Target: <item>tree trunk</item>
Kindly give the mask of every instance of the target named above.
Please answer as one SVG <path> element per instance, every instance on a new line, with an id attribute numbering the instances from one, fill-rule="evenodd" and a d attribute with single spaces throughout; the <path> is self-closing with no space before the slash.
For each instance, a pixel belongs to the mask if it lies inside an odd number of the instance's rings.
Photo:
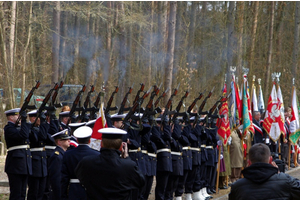
<path id="1" fill-rule="evenodd" d="M 285 7 L 285 2 L 278 2 L 279 6 L 278 10 L 279 14 L 278 15 L 278 19 L 276 20 L 278 23 L 278 25 L 276 29 L 277 36 L 276 43 L 277 43 L 276 48 L 277 48 L 276 53 L 277 62 L 276 60 L 277 65 L 276 70 L 277 71 L 282 71 L 283 68 L 282 63 L 282 47 L 283 29 L 284 21 L 283 19 Z"/>
<path id="2" fill-rule="evenodd" d="M 189 31 L 188 48 L 187 56 L 188 68 L 193 67 L 194 57 L 194 46 L 195 32 L 196 8 L 198 4 L 198 2 L 192 1 L 191 9 L 190 20 Z"/>
<path id="3" fill-rule="evenodd" d="M 227 52 L 227 84 L 229 84 L 230 80 L 230 66 L 232 66 L 233 62 L 233 52 L 234 44 L 233 46 L 234 40 L 234 17 L 233 13 L 234 11 L 235 3 L 234 1 L 230 1 L 229 3 L 228 20 L 227 24 L 228 34 Z M 242 66 L 237 66 L 237 68 L 241 67 Z"/>
<path id="4" fill-rule="evenodd" d="M 21 98 L 20 102 L 23 102 L 24 100 L 24 94 L 26 83 L 26 70 L 27 62 L 26 64 L 27 51 L 30 43 L 31 35 L 31 31 L 32 15 L 32 2 L 31 0 L 30 5 L 29 17 L 28 24 L 28 33 L 27 40 L 23 53 L 23 59 L 22 76 L 22 87 Z"/>
<path id="5" fill-rule="evenodd" d="M 265 86 L 265 99 L 269 99 L 267 98 L 269 95 L 269 90 L 271 74 L 271 67 L 272 59 L 273 41 L 273 33 L 274 19 L 274 15 L 275 3 L 273 0 L 271 3 L 270 17 L 269 34 L 269 41 L 268 50 L 267 63 L 266 67 Z"/>
<path id="6" fill-rule="evenodd" d="M 167 44 L 168 44 L 166 60 L 165 79 L 164 87 L 166 88 L 170 88 L 170 89 L 166 95 L 165 99 L 165 104 L 166 104 L 171 95 L 172 81 L 172 75 L 174 59 L 174 54 L 175 38 L 176 18 L 177 2 L 175 1 L 171 2 L 170 3 L 170 10 L 168 28 L 168 33 Z"/>
<path id="7" fill-rule="evenodd" d="M 252 22 L 251 39 L 250 49 L 249 56 L 249 73 L 252 74 L 253 65 L 254 61 L 254 53 L 256 37 L 258 17 L 259 5 L 259 1 L 255 1 L 253 5 L 254 5 L 254 17 Z"/>
<path id="8" fill-rule="evenodd" d="M 293 79 L 294 77 L 296 81 L 297 79 L 297 67 L 298 63 L 299 41 L 299 37 L 300 21 L 299 16 L 300 18 L 300 12 L 299 14 L 300 8 L 300 2 L 298 1 L 296 2 L 295 15 L 295 20 L 294 37 L 294 43 L 292 59 L 292 69 Z"/>
<path id="9" fill-rule="evenodd" d="M 238 27 L 239 27 L 238 30 L 239 33 L 238 38 L 238 43 L 237 60 L 237 66 L 242 66 L 243 46 L 243 35 L 244 17 L 244 3 L 243 1 L 239 1 L 238 3 L 237 1 L 238 13 L 238 17 L 237 17 L 239 22 Z M 241 71 L 240 73 L 241 68 L 239 67 L 237 70 L 236 74 L 239 75 L 241 75 Z"/>
<path id="10" fill-rule="evenodd" d="M 61 34 L 62 34 L 61 47 L 61 55 L 59 73 L 59 77 L 64 79 L 66 75 L 67 71 L 68 62 L 66 52 L 67 42 L 68 32 L 67 34 L 68 26 L 68 13 L 69 12 L 66 11 L 62 12 L 63 19 L 62 20 L 63 24 Z"/>
<path id="11" fill-rule="evenodd" d="M 52 82 L 58 82 L 59 66 L 59 54 L 60 38 L 59 36 L 60 32 L 60 2 L 58 1 L 56 2 L 55 3 L 55 7 L 53 10 L 53 30 L 54 28 L 53 34 L 52 53 Z"/>
<path id="12" fill-rule="evenodd" d="M 156 58 L 157 64 L 156 62 L 157 70 L 157 74 L 156 76 L 157 80 L 162 80 L 164 76 L 164 71 L 165 67 L 164 65 L 165 61 L 166 47 L 166 37 L 167 37 L 166 33 L 167 27 L 167 8 L 168 2 L 166 1 L 162 1 L 158 2 L 159 15 L 158 20 L 158 32 L 157 51 L 157 60 Z"/>
<path id="13" fill-rule="evenodd" d="M 77 83 L 79 80 L 79 69 L 78 71 L 79 65 L 79 58 L 80 40 L 80 20 L 79 13 L 76 13 L 75 18 L 75 47 L 74 58 L 73 75 L 73 82 Z"/>

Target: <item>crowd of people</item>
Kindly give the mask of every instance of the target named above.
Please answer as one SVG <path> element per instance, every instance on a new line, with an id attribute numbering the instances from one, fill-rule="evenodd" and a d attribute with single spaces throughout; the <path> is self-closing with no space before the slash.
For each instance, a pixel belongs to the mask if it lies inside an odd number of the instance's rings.
<path id="1" fill-rule="evenodd" d="M 186 200 L 202 200 L 212 198 L 211 194 L 216 193 L 217 168 L 219 171 L 219 189 L 227 188 L 226 177 L 230 176 L 230 184 L 236 185 L 235 182 L 241 178 L 242 169 L 255 162 L 251 157 L 250 147 L 260 143 L 268 147 L 269 152 L 281 152 L 281 159 L 288 165 L 288 143 L 290 108 L 286 108 L 286 135 L 281 137 L 279 142 L 272 141 L 261 127 L 261 115 L 257 110 L 253 114 L 253 122 L 255 129 L 253 136 L 249 133 L 246 137 L 242 137 L 240 127 L 232 131 L 226 146 L 217 133 L 216 119 L 207 116 L 197 119 L 193 117 L 172 119 L 164 118 L 142 118 L 132 119 L 131 124 L 123 123 L 126 114 L 115 114 L 111 116 L 106 116 L 108 127 L 98 130 L 102 137 L 100 152 L 91 148 L 89 144 L 95 120 L 87 122 L 77 122 L 70 123 L 70 111 L 69 107 L 64 107 L 57 118 L 54 111 L 48 111 L 37 116 L 36 110 L 27 113 L 18 109 L 12 109 L 5 112 L 8 122 L 4 129 L 4 134 L 8 152 L 5 167 L 9 182 L 10 190 L 10 199 L 29 199 L 105 199 L 126 199 L 139 200 L 148 199 L 155 177 L 156 181 L 155 190 L 155 200 L 181 200 L 184 195 Z M 230 199 L 240 199 L 233 196 L 234 191 Z M 247 173 L 244 169 L 243 174 Z M 15 123 L 20 120 L 19 124 Z"/>

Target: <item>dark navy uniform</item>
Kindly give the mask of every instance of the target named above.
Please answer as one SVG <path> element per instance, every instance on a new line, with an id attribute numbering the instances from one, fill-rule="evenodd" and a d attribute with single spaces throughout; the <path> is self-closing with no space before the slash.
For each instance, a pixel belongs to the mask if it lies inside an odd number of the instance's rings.
<path id="1" fill-rule="evenodd" d="M 155 199 L 158 200 L 163 200 L 165 197 L 166 188 L 169 176 L 171 173 L 173 169 L 172 168 L 172 159 L 170 146 L 171 138 L 171 129 L 169 125 L 165 123 L 163 127 L 163 132 L 160 131 L 160 127 L 156 126 L 152 126 L 152 133 L 151 140 L 156 144 L 157 150 L 157 167 L 156 178 Z"/>
<path id="2" fill-rule="evenodd" d="M 16 127 L 14 123 L 9 121 L 7 125 L 4 127 L 4 131 L 5 139 L 7 146 L 7 153 L 5 165 L 5 172 L 7 173 L 9 182 L 10 190 L 10 199 L 15 199 L 19 200 L 21 199 L 25 199 L 27 186 L 28 175 L 32 175 L 31 153 L 29 147 L 29 128 L 26 122 L 26 117 L 22 117 L 21 123 L 21 127 Z M 19 109 L 13 109 L 5 112 L 6 116 L 13 115 L 18 115 Z"/>
<path id="3" fill-rule="evenodd" d="M 263 131 L 259 123 L 259 122 L 254 119 L 253 120 L 253 125 L 255 130 L 254 137 L 252 144 L 259 143 L 265 143 L 265 136 Z"/>
<path id="4" fill-rule="evenodd" d="M 180 197 L 184 193 L 184 189 L 186 181 L 188 174 L 192 169 L 192 152 L 190 149 L 190 142 L 188 138 L 190 138 L 191 130 L 191 125 L 189 124 L 183 128 L 181 138 L 180 136 L 179 140 L 183 147 L 182 146 L 183 167 L 184 171 L 183 176 L 180 176 L 177 188 L 175 192 L 175 197 Z"/>
<path id="5" fill-rule="evenodd" d="M 45 145 L 45 148 L 47 160 L 47 170 L 49 170 L 49 159 L 52 154 L 53 154 L 56 147 L 55 141 L 54 140 L 51 136 L 58 132 L 59 132 L 59 121 L 58 121 L 55 116 L 54 118 L 50 120 L 50 126 L 49 130 L 47 134 L 46 140 L 44 141 Z M 46 184 L 44 194 L 44 198 L 42 199 L 50 199 L 50 195 L 51 189 L 50 184 L 49 175 L 48 173 L 46 180 Z"/>
<path id="6" fill-rule="evenodd" d="M 30 138 L 30 149 L 32 156 L 32 174 L 29 178 L 28 183 L 28 193 L 27 198 L 28 200 L 33 199 L 42 199 L 46 185 L 47 169 L 47 161 L 44 141 L 46 140 L 48 131 L 50 126 L 48 123 L 44 122 L 39 126 L 41 127 L 34 127 L 30 130 L 34 136 Z M 33 124 L 29 124 L 30 127 Z"/>
<path id="7" fill-rule="evenodd" d="M 165 195 L 165 199 L 168 200 L 172 200 L 173 198 L 173 194 L 175 191 L 177 187 L 179 181 L 179 177 L 184 175 L 183 174 L 183 163 L 182 150 L 182 146 L 179 140 L 181 137 L 181 126 L 177 121 L 174 125 L 174 128 L 172 134 L 171 146 L 172 166 L 172 170 L 173 170 L 169 177 Z"/>
<path id="8" fill-rule="evenodd" d="M 53 197 L 50 199 L 57 200 L 61 199 L 61 172 L 63 160 L 63 156 L 65 152 L 65 151 L 62 147 L 58 146 L 57 146 L 54 151 L 52 155 L 50 156 L 48 166 L 49 179 L 52 191 L 50 196 Z M 65 131 L 61 131 L 51 136 L 55 139 L 59 139 L 66 140 L 70 139 L 70 137 L 66 129 Z"/>
<path id="9" fill-rule="evenodd" d="M 63 157 L 62 174 L 61 186 L 62 190 L 62 199 L 67 199 L 74 200 L 72 199 L 82 200 L 87 199 L 85 190 L 81 185 L 75 174 L 75 169 L 77 165 L 83 158 L 87 156 L 98 155 L 101 153 L 97 151 L 92 149 L 87 145 L 83 144 L 79 144 L 78 147 L 70 150 L 66 151 Z"/>

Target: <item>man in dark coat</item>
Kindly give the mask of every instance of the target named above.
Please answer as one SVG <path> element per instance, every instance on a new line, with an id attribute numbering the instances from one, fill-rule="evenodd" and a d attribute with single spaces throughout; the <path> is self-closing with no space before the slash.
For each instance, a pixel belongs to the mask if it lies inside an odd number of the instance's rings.
<path id="1" fill-rule="evenodd" d="M 57 146 L 55 150 L 49 159 L 49 166 L 48 170 L 50 183 L 52 191 L 51 196 L 53 200 L 60 200 L 61 198 L 61 170 L 62 166 L 63 156 L 65 152 L 70 145 L 70 137 L 67 129 L 64 130 L 59 132 L 51 136 L 54 138 L 54 139 Z"/>
<path id="2" fill-rule="evenodd" d="M 47 164 L 45 146 L 45 142 L 50 125 L 46 121 L 46 116 L 42 112 L 37 119 L 37 110 L 34 110 L 29 112 L 28 111 L 29 121 L 28 125 L 30 129 L 30 149 L 32 157 L 32 174 L 28 180 L 28 189 L 27 200 L 42 200 L 46 185 L 47 169 Z"/>
<path id="3" fill-rule="evenodd" d="M 91 149 L 88 145 L 90 141 L 91 135 L 93 130 L 87 126 L 83 126 L 76 129 L 73 134 L 77 139 L 79 145 L 75 148 L 65 152 L 63 157 L 62 174 L 61 186 L 62 192 L 62 199 L 68 199 L 72 200 L 75 199 L 79 200 L 83 200 L 87 199 L 85 189 L 81 185 L 75 174 L 75 169 L 77 165 L 84 157 L 92 155 L 100 155 L 99 151 Z"/>
<path id="4" fill-rule="evenodd" d="M 5 165 L 5 171 L 8 177 L 10 189 L 10 200 L 18 199 L 16 200 L 25 199 L 27 186 L 28 176 L 32 174 L 31 153 L 29 147 L 29 128 L 26 122 L 27 115 L 25 111 L 20 112 L 21 120 L 21 126 L 16 126 L 15 124 L 19 116 L 20 108 L 15 108 L 17 109 L 12 109 L 5 112 L 8 122 L 4 129 L 5 140 L 7 145 L 7 153 Z"/>
<path id="5" fill-rule="evenodd" d="M 283 173 L 279 173 L 278 167 L 275 163 L 270 161 L 271 154 L 269 149 L 267 145 L 260 143 L 254 145 L 250 148 L 249 153 L 250 166 L 246 168 L 242 171 L 244 178 L 240 179 L 231 185 L 231 191 L 229 195 L 229 200 L 241 199 L 246 200 L 251 199 L 255 200 L 262 199 L 299 199 L 300 193 L 300 180 L 292 177 L 287 174 Z"/>
<path id="6" fill-rule="evenodd" d="M 261 115 L 259 111 L 254 111 L 253 114 L 253 124 L 255 131 L 253 142 L 254 144 L 257 143 L 265 143 L 265 136 L 261 126 L 260 125 L 259 120 L 260 122 Z"/>
<path id="7" fill-rule="evenodd" d="M 138 170 L 137 164 L 128 157 L 126 142 L 122 143 L 122 136 L 128 132 L 115 128 L 104 128 L 97 131 L 102 134 L 102 147 L 99 156 L 87 156 L 81 160 L 75 170 L 75 173 L 81 184 L 85 187 L 88 199 L 111 200 L 128 200 L 132 199 L 131 191 L 142 188 L 145 183 L 144 175 Z M 122 153 L 122 157 L 120 157 L 121 152 L 119 150 L 122 145 L 123 144 Z"/>

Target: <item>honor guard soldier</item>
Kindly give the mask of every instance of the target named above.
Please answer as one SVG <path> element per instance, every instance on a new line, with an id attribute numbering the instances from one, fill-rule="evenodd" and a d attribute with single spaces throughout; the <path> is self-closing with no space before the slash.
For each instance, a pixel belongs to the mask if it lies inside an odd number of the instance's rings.
<path id="1" fill-rule="evenodd" d="M 29 200 L 33 199 L 34 200 L 43 200 L 44 191 L 46 186 L 47 174 L 47 161 L 44 141 L 47 139 L 47 135 L 50 125 L 46 121 L 46 116 L 42 112 L 37 120 L 37 110 L 34 110 L 27 113 L 29 117 L 29 122 L 28 124 L 31 132 L 30 135 L 30 149 L 32 157 L 32 175 L 29 176 L 28 183 L 28 190 L 27 199 Z"/>
<path id="2" fill-rule="evenodd" d="M 122 127 L 124 118 L 126 117 L 127 113 L 125 114 L 115 114 L 111 116 L 112 127 L 118 128 L 120 129 Z"/>
<path id="3" fill-rule="evenodd" d="M 51 196 L 53 200 L 57 200 L 61 199 L 61 171 L 64 153 L 70 145 L 70 137 L 68 133 L 68 128 L 64 130 L 59 132 L 51 136 L 54 138 L 54 139 L 57 146 L 49 159 L 49 166 L 48 170 L 50 183 L 52 191 Z"/>
<path id="4" fill-rule="evenodd" d="M 54 140 L 52 136 L 53 135 L 59 132 L 59 122 L 55 114 L 55 110 L 48 111 L 48 109 L 45 113 L 45 114 L 47 117 L 47 119 L 50 118 L 50 127 L 48 131 L 46 140 L 44 141 L 46 154 L 47 162 L 47 171 L 49 167 L 49 159 L 56 147 L 55 141 Z M 45 188 L 44 195 L 43 199 L 46 200 L 50 199 L 50 195 L 51 189 L 50 187 L 49 172 L 46 179 L 46 184 Z"/>
<path id="5" fill-rule="evenodd" d="M 168 179 L 167 187 L 166 188 L 165 199 L 167 200 L 171 200 L 173 199 L 173 195 L 178 185 L 179 179 L 179 177 L 183 176 L 183 163 L 182 150 L 182 146 L 180 142 L 179 141 L 181 138 L 181 124 L 180 126 L 179 121 L 176 117 L 176 120 L 173 120 L 173 126 L 172 137 L 171 148 L 172 166 L 172 170 L 173 170 Z"/>
<path id="6" fill-rule="evenodd" d="M 132 200 L 131 192 L 132 190 L 141 189 L 145 183 L 144 177 L 135 163 L 128 156 L 126 143 L 122 143 L 122 137 L 128 132 L 115 128 L 104 128 L 97 131 L 102 134 L 102 147 L 100 151 L 101 154 L 96 156 L 89 156 L 82 159 L 75 170 L 75 173 L 80 182 L 86 189 L 88 199 L 109 200 Z M 118 150 L 122 148 L 122 153 Z"/>
<path id="7" fill-rule="evenodd" d="M 8 122 L 4 128 L 4 132 L 7 149 L 7 153 L 5 165 L 5 171 L 8 177 L 10 189 L 10 200 L 16 200 L 25 199 L 27 186 L 28 176 L 32 174 L 31 153 L 29 147 L 29 128 L 26 122 L 27 115 L 25 111 L 20 112 L 21 122 L 21 126 L 16 126 L 16 123 L 19 117 L 20 108 L 15 108 L 5 112 Z"/>
<path id="8" fill-rule="evenodd" d="M 60 123 L 59 125 L 61 130 L 60 131 L 67 129 L 68 129 L 70 135 L 71 131 L 71 129 L 68 125 L 70 111 L 63 111 L 65 112 L 60 112 L 59 115 L 59 119 Z"/>
<path id="9" fill-rule="evenodd" d="M 192 171 L 192 152 L 191 150 L 189 138 L 190 138 L 191 130 L 192 126 L 189 124 L 189 120 L 188 119 L 185 123 L 185 125 L 182 131 L 182 134 L 180 139 L 180 143 L 181 143 L 183 147 L 182 146 L 183 155 L 182 153 L 183 161 L 183 167 L 184 171 L 183 176 L 181 176 L 179 177 L 179 181 L 177 187 L 175 191 L 175 194 L 176 200 L 180 200 L 182 199 L 182 195 L 184 192 L 184 190 L 188 174 Z M 185 193 L 187 193 L 186 190 Z"/>
<path id="10" fill-rule="evenodd" d="M 86 192 L 80 183 L 75 174 L 75 169 L 77 165 L 84 157 L 89 156 L 98 155 L 101 153 L 88 147 L 93 130 L 87 126 L 81 126 L 74 131 L 73 134 L 77 139 L 78 147 L 70 150 L 66 151 L 63 157 L 62 174 L 61 186 L 62 190 L 62 199 L 64 200 L 68 199 L 72 200 L 75 199 L 79 200 L 83 200 L 87 199 Z"/>
<path id="11" fill-rule="evenodd" d="M 168 123 L 166 118 L 164 122 L 162 122 L 160 117 L 156 119 L 157 123 L 157 126 L 153 126 L 152 129 L 152 133 L 151 140 L 156 144 L 157 150 L 157 168 L 156 177 L 155 198 L 157 200 L 162 200 L 165 198 L 165 194 L 169 176 L 171 174 L 172 170 L 172 159 L 170 146 L 171 138 L 171 129 Z M 161 129 L 161 124 L 163 124 L 163 131 L 159 130 Z"/>
<path id="12" fill-rule="evenodd" d="M 80 127 L 85 126 L 86 122 L 82 122 L 78 123 L 71 123 L 67 126 L 69 126 L 71 130 L 70 135 L 70 148 L 69 146 L 68 150 L 76 148 L 78 146 L 77 139 L 73 134 L 75 130 L 79 128 Z"/>

